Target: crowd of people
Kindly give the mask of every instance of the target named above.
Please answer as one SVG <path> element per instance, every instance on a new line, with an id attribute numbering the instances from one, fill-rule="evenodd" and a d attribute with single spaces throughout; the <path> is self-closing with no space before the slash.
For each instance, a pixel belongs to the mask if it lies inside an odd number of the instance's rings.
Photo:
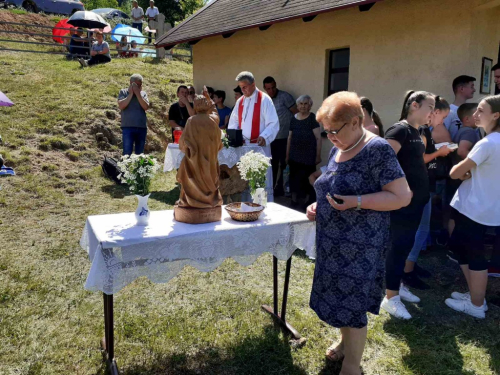
<path id="1" fill-rule="evenodd" d="M 316 114 L 311 112 L 313 101 L 309 95 L 301 95 L 295 101 L 291 94 L 279 89 L 273 76 L 263 79 L 264 90 L 257 89 L 253 73 L 241 72 L 236 79 L 238 85 L 234 90 L 236 105 L 231 109 L 225 106 L 226 92 L 206 87 L 210 98 L 217 107 L 220 129 L 241 129 L 246 142 L 259 144 L 271 158 L 275 197 L 283 194 L 283 170 L 289 166 L 292 204 L 307 203 L 306 217 L 317 222 L 317 256 L 310 306 L 324 322 L 341 329 L 342 340 L 327 349 L 326 356 L 333 361 L 343 360 L 342 374 L 360 374 L 359 367 L 367 335 L 367 311 L 378 315 L 380 307 L 396 318 L 412 319 L 404 303 L 421 302 L 412 290 L 430 288 L 422 279 L 432 274 L 418 264 L 419 254 L 432 241 L 448 246 L 462 271 L 468 287 L 468 291 L 455 291 L 443 302 L 452 309 L 480 319 L 485 318 L 488 307 L 485 298 L 489 266 L 500 261 L 500 145 L 500 95 L 485 98 L 478 103 L 466 102 L 475 96 L 475 77 L 459 76 L 452 83 L 455 99 L 451 105 L 441 96 L 425 91 L 409 91 L 404 99 L 400 119 L 385 131 L 371 101 L 352 92 L 339 92 L 327 98 Z M 142 152 L 146 134 L 145 113 L 149 106 L 146 93 L 142 89 L 142 77 L 133 75 L 129 88 L 120 91 L 118 102 L 122 113 L 124 154 Z M 171 129 L 183 129 L 194 114 L 195 87 L 180 85 L 177 90 L 178 101 L 168 109 Z M 316 170 L 321 161 L 321 128 L 333 145 L 326 166 Z M 485 236 L 490 227 L 496 230 L 496 242 L 491 263 L 487 259 Z M 431 213 L 435 209 L 441 212 L 443 229 L 435 237 L 430 234 Z M 493 67 L 496 83 L 500 90 L 500 64 Z"/>
<path id="2" fill-rule="evenodd" d="M 74 59 L 78 61 L 82 67 L 87 67 L 95 65 L 108 63 L 111 61 L 110 48 L 109 44 L 106 40 L 106 34 L 101 30 L 89 30 L 85 36 L 83 28 L 75 28 L 71 30 L 71 37 L 67 46 L 68 51 L 67 58 L 72 60 Z M 155 4 L 154 0 L 150 0 L 150 5 L 145 11 L 139 6 L 137 1 L 132 2 L 131 16 L 132 20 L 132 27 L 138 29 L 142 34 L 143 21 L 147 21 L 152 26 L 151 21 L 157 21 L 159 11 Z M 139 57 L 139 55 L 142 51 L 136 40 L 129 40 L 130 37 L 121 34 L 120 40 L 115 43 L 117 53 L 119 58 Z M 151 26 L 148 30 L 148 45 L 152 42 L 153 29 Z"/>

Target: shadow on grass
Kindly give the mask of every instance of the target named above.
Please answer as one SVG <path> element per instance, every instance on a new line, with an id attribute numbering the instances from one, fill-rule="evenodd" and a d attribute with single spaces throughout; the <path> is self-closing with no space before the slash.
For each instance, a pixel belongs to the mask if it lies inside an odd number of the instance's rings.
<path id="1" fill-rule="evenodd" d="M 305 250 L 297 249 L 293 254 L 293 256 L 303 259 L 309 262 L 314 264 L 315 263 L 315 259 L 312 259 L 307 255 Z"/>
<path id="2" fill-rule="evenodd" d="M 108 194 L 113 198 L 122 199 L 126 196 L 128 196 L 132 195 L 130 192 L 129 188 L 125 185 L 120 185 L 112 184 L 114 185 L 109 185 L 101 187 L 101 191 Z"/>
<path id="3" fill-rule="evenodd" d="M 392 318 L 384 323 L 384 330 L 386 334 L 390 335 L 407 344 L 410 350 L 402 359 L 406 366 L 419 374 L 452 375 L 472 375 L 477 374 L 466 360 L 472 357 L 478 363 L 476 348 L 481 348 L 488 352 L 490 359 L 487 367 L 496 374 L 500 374 L 500 332 L 496 323 L 500 316 L 498 307 L 490 305 L 490 309 L 485 320 L 475 319 L 463 313 L 456 312 L 446 306 L 444 301 L 455 290 L 466 290 L 466 285 L 457 265 L 446 259 L 444 254 L 433 254 L 423 262 L 426 269 L 430 270 L 435 276 L 430 280 L 431 289 L 427 291 L 414 291 L 423 301 L 417 305 L 409 303 L 405 304 L 413 318 L 407 321 Z M 498 281 L 490 278 L 487 294 L 493 296 L 499 285 Z"/>
<path id="4" fill-rule="evenodd" d="M 132 366 L 125 369 L 121 369 L 121 373 L 127 375 L 149 375 L 159 374 L 180 375 L 211 374 L 216 375 L 233 374 L 242 375 L 246 374 L 251 375 L 262 374 L 271 375 L 276 374 L 299 375 L 307 375 L 306 371 L 293 364 L 290 345 L 287 337 L 280 336 L 280 330 L 271 325 L 264 328 L 264 332 L 257 337 L 248 337 L 235 346 L 227 348 L 210 347 L 202 348 L 194 354 L 176 353 L 166 356 L 160 356 L 151 363 Z"/>
<path id="5" fill-rule="evenodd" d="M 160 202 L 170 205 L 174 205 L 177 200 L 179 199 L 180 193 L 180 186 L 178 185 L 169 191 L 155 191 L 151 192 L 150 199 L 159 201 Z"/>
<path id="6" fill-rule="evenodd" d="M 155 191 L 151 192 L 149 199 L 156 200 L 160 202 L 165 203 L 170 205 L 174 205 L 179 198 L 180 192 L 180 188 L 181 187 L 177 186 L 169 191 Z M 101 187 L 101 191 L 109 195 L 113 198 L 122 199 L 127 196 L 131 196 L 132 194 L 127 186 L 121 185 L 109 185 Z"/>

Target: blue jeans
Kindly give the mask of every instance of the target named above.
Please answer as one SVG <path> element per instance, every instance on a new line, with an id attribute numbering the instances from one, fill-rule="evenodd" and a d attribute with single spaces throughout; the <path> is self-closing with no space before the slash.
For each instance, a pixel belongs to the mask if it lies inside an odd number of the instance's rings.
<path id="1" fill-rule="evenodd" d="M 436 193 L 430 192 L 431 197 L 429 201 L 424 208 L 424 209 L 418 230 L 417 231 L 415 237 L 414 245 L 408 257 L 408 260 L 416 263 L 420 252 L 427 244 L 430 233 L 430 226 L 432 207 L 432 200 Z"/>
<path id="2" fill-rule="evenodd" d="M 142 34 L 142 26 L 143 26 L 142 22 L 138 23 L 135 23 L 135 21 L 132 25 L 132 27 L 138 29 Z"/>
<path id="3" fill-rule="evenodd" d="M 135 154 L 139 155 L 143 153 L 144 151 L 145 144 L 147 132 L 147 128 L 133 127 L 123 127 L 122 130 L 123 155 L 131 155 L 133 151 L 135 143 Z"/>

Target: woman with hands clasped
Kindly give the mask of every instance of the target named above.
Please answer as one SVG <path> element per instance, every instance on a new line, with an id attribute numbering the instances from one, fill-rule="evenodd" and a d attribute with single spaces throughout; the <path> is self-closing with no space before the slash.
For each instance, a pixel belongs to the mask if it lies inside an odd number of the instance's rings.
<path id="1" fill-rule="evenodd" d="M 409 204 L 411 200 L 411 193 L 394 151 L 387 141 L 363 129 L 363 112 L 360 99 L 354 92 L 339 92 L 326 99 L 317 114 L 317 121 L 322 124 L 333 146 L 326 170 L 314 183 L 318 201 L 307 208 L 308 219 L 317 222 L 317 257 L 310 306 L 322 320 L 334 327 L 340 328 L 342 337 L 340 343 L 331 346 L 326 352 L 326 357 L 334 362 L 344 359 L 341 375 L 360 375 L 360 365 L 367 334 L 367 312 L 378 314 L 383 295 L 383 281 L 385 269 L 385 257 L 390 241 L 389 227 L 390 221 L 389 211 L 396 210 Z"/>
<path id="2" fill-rule="evenodd" d="M 470 290 L 466 293 L 453 292 L 450 298 L 445 301 L 446 305 L 454 310 L 468 314 L 476 318 L 484 318 L 487 307 L 485 296 L 488 278 L 488 265 L 485 255 L 484 238 L 487 226 L 500 227 L 500 221 L 500 147 L 500 96 L 491 96 L 482 100 L 474 114 L 476 125 L 483 128 L 486 133 L 486 137 L 476 143 L 465 159 L 453 167 L 450 173 L 451 178 L 463 180 L 451 203 L 452 209 L 452 216 L 457 224 L 450 240 L 450 248 L 456 255 Z"/>

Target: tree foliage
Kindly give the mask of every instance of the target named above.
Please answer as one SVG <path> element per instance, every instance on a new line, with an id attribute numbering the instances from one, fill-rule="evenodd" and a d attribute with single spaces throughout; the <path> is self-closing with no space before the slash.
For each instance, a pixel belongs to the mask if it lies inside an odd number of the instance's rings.
<path id="1" fill-rule="evenodd" d="M 173 27 L 175 23 L 183 20 L 195 12 L 206 4 L 207 0 L 155 0 L 155 6 L 158 7 L 159 12 L 165 15 L 166 22 L 170 23 Z M 149 7 L 149 0 L 139 0 L 139 5 L 146 11 L 147 7 Z"/>
<path id="2" fill-rule="evenodd" d="M 102 8 L 118 8 L 119 6 L 118 1 L 116 0 L 82 0 L 86 10 L 90 10 Z"/>

